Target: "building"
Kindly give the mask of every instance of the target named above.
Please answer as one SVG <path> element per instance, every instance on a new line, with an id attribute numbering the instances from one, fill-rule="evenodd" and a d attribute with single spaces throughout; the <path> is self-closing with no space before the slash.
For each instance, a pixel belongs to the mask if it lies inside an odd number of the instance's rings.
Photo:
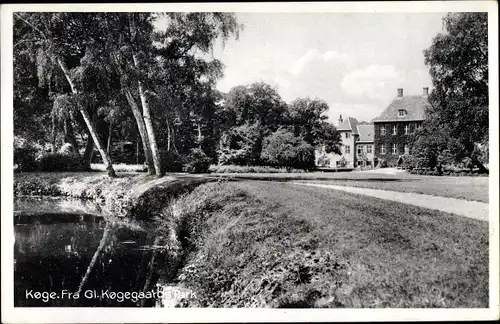
<path id="1" fill-rule="evenodd" d="M 374 167 L 374 124 L 357 124 L 358 134 L 357 139 L 355 143 L 356 153 L 356 166 L 361 167 Z"/>
<path id="2" fill-rule="evenodd" d="M 410 134 L 420 127 L 425 118 L 425 109 L 429 106 L 428 99 L 428 88 L 424 87 L 421 95 L 404 96 L 403 89 L 399 88 L 396 97 L 382 113 L 372 121 L 374 125 L 374 142 L 375 164 L 385 162 L 389 166 L 397 166 L 401 156 L 411 154 L 411 149 L 409 145 L 409 138 Z"/>
<path id="3" fill-rule="evenodd" d="M 348 117 L 344 120 L 340 114 L 337 127 L 336 126 L 341 138 L 341 154 L 327 153 L 323 149 L 316 151 L 316 166 L 338 169 L 351 169 L 359 166 L 366 167 L 372 167 L 374 164 L 373 142 L 374 132 L 372 124 L 361 124 L 354 118 Z"/>

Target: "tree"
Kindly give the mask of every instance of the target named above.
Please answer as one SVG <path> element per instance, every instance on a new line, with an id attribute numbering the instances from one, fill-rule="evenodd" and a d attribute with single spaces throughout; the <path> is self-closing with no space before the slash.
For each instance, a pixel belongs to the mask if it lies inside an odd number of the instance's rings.
<path id="1" fill-rule="evenodd" d="M 114 63 L 122 78 L 122 86 L 137 121 L 150 171 L 152 159 L 157 176 L 162 174 L 161 162 L 159 158 L 159 145 L 162 140 L 157 140 L 155 125 L 161 124 L 161 118 L 151 117 L 156 113 L 165 118 L 167 133 L 167 150 L 173 149 L 177 150 L 175 143 L 176 126 L 185 127 L 180 135 L 191 134 L 188 123 L 194 123 L 196 127 L 198 146 L 202 146 L 203 121 L 207 110 L 206 100 L 199 106 L 200 101 L 192 99 L 203 97 L 198 93 L 207 93 L 214 84 L 214 76 L 221 76 L 222 65 L 216 59 L 209 62 L 205 59 L 197 57 L 196 51 L 204 53 L 208 52 L 219 37 L 224 41 L 233 35 L 238 35 L 240 26 L 236 21 L 234 14 L 220 13 L 170 13 L 166 14 L 148 13 L 135 13 L 121 14 L 117 13 L 108 19 L 111 29 L 119 30 L 114 47 Z M 158 29 L 154 24 L 160 20 L 164 21 L 165 28 Z M 138 94 L 142 110 L 142 117 L 136 98 Z M 200 90 L 196 95 L 192 95 L 194 89 Z M 185 111 L 189 100 L 192 106 Z M 203 76 L 209 82 L 201 82 Z M 177 140 L 186 139 L 178 136 Z M 214 65 L 216 70 L 210 70 Z M 173 103 L 180 105 L 172 107 Z M 179 90 L 176 94 L 174 89 Z"/>
<path id="2" fill-rule="evenodd" d="M 15 13 L 15 18 L 29 28 L 23 32 L 16 41 L 16 45 L 22 44 L 25 51 L 31 52 L 31 56 L 37 56 L 37 67 L 40 81 L 46 81 L 50 83 L 53 74 L 58 73 L 63 75 L 67 82 L 66 89 L 61 89 L 55 96 L 56 109 L 63 107 L 75 106 L 80 113 L 87 128 L 105 163 L 110 177 L 115 177 L 115 173 L 109 157 L 105 151 L 99 138 L 91 117 L 88 111 L 88 104 L 92 103 L 91 96 L 83 91 L 81 75 L 84 68 L 82 59 L 87 52 L 93 48 L 95 41 L 88 35 L 96 30 L 96 26 L 90 16 L 78 13 Z"/>
<path id="3" fill-rule="evenodd" d="M 489 134 L 488 127 L 489 123 L 488 116 L 489 103 L 488 92 L 488 19 L 487 13 L 450 13 L 443 20 L 445 32 L 437 35 L 428 49 L 424 51 L 426 65 L 429 66 L 434 88 L 429 98 L 432 107 L 428 110 L 428 117 L 433 121 L 426 125 L 447 128 L 447 135 L 461 148 L 455 153 L 468 156 L 477 167 L 483 172 L 488 172 L 474 152 L 479 143 L 485 143 Z"/>
<path id="4" fill-rule="evenodd" d="M 296 136 L 291 132 L 284 129 L 280 129 L 275 132 L 264 139 L 263 147 L 261 155 L 262 159 L 268 162 L 269 164 L 279 166 L 285 166 L 289 172 L 293 167 L 298 168 L 309 169 L 314 167 L 314 149 L 311 145 L 307 143 L 301 138 Z"/>
<path id="5" fill-rule="evenodd" d="M 324 146 L 326 152 L 329 153 L 333 152 L 339 154 L 341 141 L 340 135 L 337 130 L 332 124 L 327 122 L 327 117 L 325 113 L 328 109 L 327 103 L 319 99 L 301 98 L 296 98 L 288 107 L 290 122 L 294 130 L 294 135 L 303 137 L 305 141 L 314 147 L 318 148 Z"/>
<path id="6" fill-rule="evenodd" d="M 286 104 L 275 89 L 266 83 L 260 82 L 249 85 L 233 87 L 225 97 L 224 105 L 230 119 L 228 122 L 231 126 L 240 126 L 244 124 L 253 124 L 257 122 L 263 127 L 263 132 L 267 135 L 277 130 L 279 126 L 285 124 L 287 116 L 287 108 Z"/>

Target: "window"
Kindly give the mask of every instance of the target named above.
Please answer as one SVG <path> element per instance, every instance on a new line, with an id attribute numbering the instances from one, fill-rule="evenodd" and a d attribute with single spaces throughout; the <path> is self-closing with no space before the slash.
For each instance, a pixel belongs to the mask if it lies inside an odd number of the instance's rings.
<path id="1" fill-rule="evenodd" d="M 398 112 L 398 117 L 405 117 L 407 114 L 406 110 L 402 109 L 399 109 Z"/>
<path id="2" fill-rule="evenodd" d="M 404 126 L 406 127 L 404 128 L 405 130 L 405 134 L 406 136 L 409 132 L 409 125 L 408 124 Z"/>
<path id="3" fill-rule="evenodd" d="M 367 153 L 372 153 L 372 145 L 367 145 L 366 147 Z"/>
<path id="4" fill-rule="evenodd" d="M 386 152 L 386 150 L 385 145 L 381 145 L 380 150 L 380 154 L 385 154 Z"/>
<path id="5" fill-rule="evenodd" d="M 350 138 L 350 133 L 345 133 L 345 135 L 346 139 Z"/>
<path id="6" fill-rule="evenodd" d="M 362 155 L 363 153 L 363 145 L 359 145 L 357 148 L 357 153 L 358 155 Z"/>
<path id="7" fill-rule="evenodd" d="M 350 145 L 346 145 L 345 148 L 345 152 L 346 154 L 350 154 Z"/>
<path id="8" fill-rule="evenodd" d="M 380 128 L 380 135 L 385 135 L 385 126 L 382 125 Z"/>
<path id="9" fill-rule="evenodd" d="M 366 161 L 366 166 L 371 166 L 371 161 Z"/>
<path id="10" fill-rule="evenodd" d="M 409 152 L 409 148 L 408 144 L 404 144 L 404 154 L 407 154 L 408 156 Z"/>
<path id="11" fill-rule="evenodd" d="M 395 125 L 393 125 L 393 135 L 397 135 L 397 126 Z"/>
<path id="12" fill-rule="evenodd" d="M 397 149 L 396 144 L 393 144 L 392 150 L 392 154 L 397 154 Z"/>

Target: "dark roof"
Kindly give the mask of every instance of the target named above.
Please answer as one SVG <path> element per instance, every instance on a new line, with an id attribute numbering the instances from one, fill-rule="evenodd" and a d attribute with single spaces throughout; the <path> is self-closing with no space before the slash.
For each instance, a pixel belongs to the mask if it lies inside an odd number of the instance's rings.
<path id="1" fill-rule="evenodd" d="M 353 134 L 358 134 L 357 128 L 358 122 L 355 118 L 349 117 L 348 117 L 341 122 L 337 127 L 338 130 L 343 131 L 352 131 Z"/>
<path id="2" fill-rule="evenodd" d="M 374 140 L 374 125 L 372 124 L 366 124 L 362 125 L 358 125 L 357 128 L 358 129 L 359 137 L 358 142 L 373 142 Z"/>
<path id="3" fill-rule="evenodd" d="M 410 96 L 396 97 L 388 107 L 377 117 L 372 120 L 373 122 L 390 121 L 396 121 L 425 120 L 425 109 L 429 104 L 426 96 L 416 95 L 418 96 Z M 401 108 L 407 111 L 407 115 L 403 117 L 398 117 L 398 112 Z"/>

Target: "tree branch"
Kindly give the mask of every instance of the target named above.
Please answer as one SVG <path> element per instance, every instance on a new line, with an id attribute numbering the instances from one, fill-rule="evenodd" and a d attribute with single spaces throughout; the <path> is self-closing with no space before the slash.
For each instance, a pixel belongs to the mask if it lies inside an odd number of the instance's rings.
<path id="1" fill-rule="evenodd" d="M 20 16 L 19 14 L 15 13 L 14 14 L 15 16 L 24 22 L 33 29 L 37 31 L 42 35 L 44 39 L 47 39 L 47 36 L 38 28 L 31 23 Z"/>

